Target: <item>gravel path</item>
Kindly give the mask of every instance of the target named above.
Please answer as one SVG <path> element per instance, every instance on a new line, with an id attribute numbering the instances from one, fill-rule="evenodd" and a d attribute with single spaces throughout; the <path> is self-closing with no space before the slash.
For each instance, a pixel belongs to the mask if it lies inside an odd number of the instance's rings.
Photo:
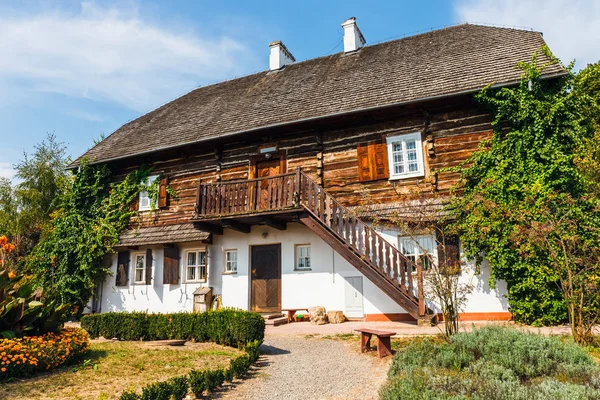
<path id="1" fill-rule="evenodd" d="M 373 352 L 362 355 L 359 351 L 358 337 L 348 340 L 335 340 L 295 335 L 268 335 L 261 347 L 262 354 L 253 371 L 253 376 L 239 383 L 222 394 L 222 399 L 273 399 L 298 400 L 343 399 L 378 399 L 378 389 L 384 382 L 392 357 L 386 357 L 380 361 Z"/>

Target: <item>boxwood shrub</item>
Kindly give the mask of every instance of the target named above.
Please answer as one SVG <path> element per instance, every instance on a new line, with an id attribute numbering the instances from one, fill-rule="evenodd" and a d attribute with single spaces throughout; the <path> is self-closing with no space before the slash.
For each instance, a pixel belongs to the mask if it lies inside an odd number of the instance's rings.
<path id="1" fill-rule="evenodd" d="M 176 339 L 192 340 L 202 342 L 208 341 L 227 346 L 236 347 L 242 347 L 251 342 L 264 340 L 265 321 L 258 313 L 229 309 L 199 313 L 150 314 L 143 312 L 115 312 L 87 315 L 81 318 L 81 327 L 89 332 L 91 337 L 117 338 L 123 340 L 153 340 Z"/>
<path id="2" fill-rule="evenodd" d="M 241 378 L 247 373 L 250 367 L 259 357 L 259 347 L 261 342 L 257 340 L 248 343 L 243 347 L 244 353 L 230 360 L 230 366 L 224 370 L 219 368 L 214 370 L 207 369 L 201 370 L 192 370 L 187 376 L 175 377 L 162 382 L 158 382 L 150 384 L 142 388 L 141 395 L 130 389 L 123 392 L 120 397 L 120 400 L 180 400 L 185 398 L 190 389 L 196 398 L 202 398 L 206 392 L 213 392 L 220 387 L 226 382 L 232 382 L 234 378 Z"/>

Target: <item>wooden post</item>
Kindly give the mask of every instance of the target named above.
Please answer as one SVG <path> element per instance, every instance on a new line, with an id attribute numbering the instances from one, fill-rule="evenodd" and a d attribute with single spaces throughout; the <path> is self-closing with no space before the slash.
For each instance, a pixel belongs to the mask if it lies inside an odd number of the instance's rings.
<path id="1" fill-rule="evenodd" d="M 296 187 L 295 200 L 296 206 L 299 206 L 301 201 L 301 167 L 297 167 L 296 174 Z"/>
<path id="2" fill-rule="evenodd" d="M 421 258 L 417 258 L 417 279 L 418 301 L 418 312 L 421 317 L 425 316 L 425 307 L 423 287 L 423 270 Z"/>

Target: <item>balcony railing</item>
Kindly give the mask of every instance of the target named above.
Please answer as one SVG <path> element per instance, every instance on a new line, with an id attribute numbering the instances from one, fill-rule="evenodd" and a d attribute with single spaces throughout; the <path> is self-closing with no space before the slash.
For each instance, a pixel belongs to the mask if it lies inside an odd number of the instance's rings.
<path id="1" fill-rule="evenodd" d="M 300 171 L 293 173 L 289 173 L 253 179 L 236 181 L 211 183 L 201 183 L 198 189 L 196 207 L 196 218 L 210 217 L 243 214 L 250 214 L 271 211 L 289 209 L 298 207 L 299 179 Z"/>

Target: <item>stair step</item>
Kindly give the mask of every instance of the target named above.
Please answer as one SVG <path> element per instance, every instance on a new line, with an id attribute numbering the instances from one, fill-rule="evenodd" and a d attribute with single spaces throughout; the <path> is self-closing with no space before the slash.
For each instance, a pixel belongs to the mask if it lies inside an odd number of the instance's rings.
<path id="1" fill-rule="evenodd" d="M 268 325 L 273 326 L 277 326 L 288 323 L 287 318 L 288 317 L 281 317 L 277 318 L 265 319 L 265 324 Z"/>
<path id="2" fill-rule="evenodd" d="M 281 313 L 271 313 L 267 314 L 261 314 L 262 316 L 265 320 L 266 321 L 283 317 L 284 315 Z"/>

